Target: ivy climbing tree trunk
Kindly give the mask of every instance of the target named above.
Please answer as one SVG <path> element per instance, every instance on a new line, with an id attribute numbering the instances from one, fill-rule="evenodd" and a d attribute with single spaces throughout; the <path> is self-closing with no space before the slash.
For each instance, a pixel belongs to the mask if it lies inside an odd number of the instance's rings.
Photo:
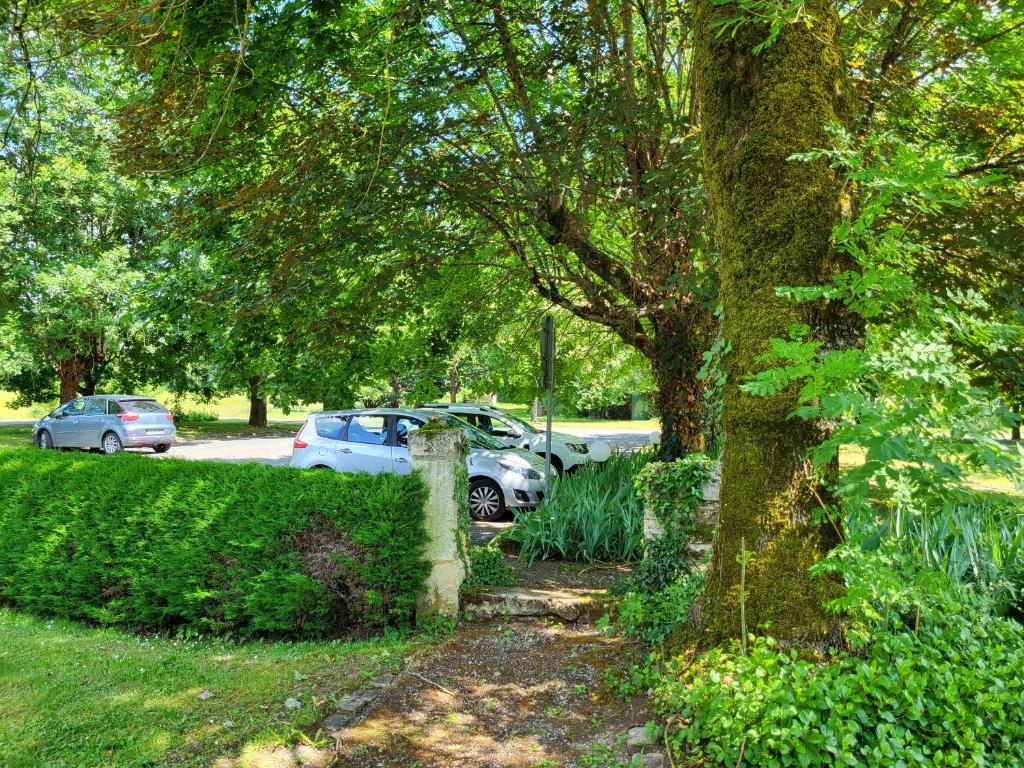
<path id="1" fill-rule="evenodd" d="M 772 337 L 786 337 L 792 324 L 807 324 L 837 345 L 857 336 L 856 324 L 837 309 L 793 302 L 776 296 L 777 285 L 822 285 L 838 270 L 847 268 L 831 248 L 830 235 L 844 204 L 842 182 L 824 161 L 804 162 L 789 160 L 792 154 L 831 144 L 826 125 L 848 121 L 849 100 L 836 16 L 828 0 L 806 0 L 804 10 L 810 23 L 787 24 L 774 43 L 755 56 L 752 49 L 769 34 L 760 23 L 745 24 L 735 36 L 720 34 L 719 21 L 744 16 L 740 8 L 712 0 L 697 0 L 695 7 L 695 68 L 707 189 L 715 221 L 715 235 L 721 261 L 721 298 L 724 310 L 723 335 L 732 347 L 725 360 L 724 439 L 720 519 L 706 594 L 693 619 L 709 643 L 740 635 L 739 554 L 742 539 L 753 554 L 746 572 L 746 615 L 748 628 L 796 644 L 818 646 L 834 639 L 838 623 L 821 607 L 839 588 L 833 581 L 808 575 L 808 571 L 840 538 L 836 527 L 813 525 L 812 517 L 823 497 L 804 462 L 806 450 L 822 438 L 822 426 L 786 418 L 798 404 L 794 388 L 768 399 L 744 394 L 739 387 L 748 373 L 755 370 Z"/>
<path id="2" fill-rule="evenodd" d="M 650 358 L 656 385 L 655 404 L 661 420 L 662 429 L 660 459 L 669 461 L 703 449 L 703 437 L 705 429 L 704 382 L 696 377 L 703 363 L 703 356 L 712 320 L 711 313 L 701 308 L 694 308 L 690 311 L 682 313 L 667 313 L 657 319 L 657 332 L 651 343 Z"/>

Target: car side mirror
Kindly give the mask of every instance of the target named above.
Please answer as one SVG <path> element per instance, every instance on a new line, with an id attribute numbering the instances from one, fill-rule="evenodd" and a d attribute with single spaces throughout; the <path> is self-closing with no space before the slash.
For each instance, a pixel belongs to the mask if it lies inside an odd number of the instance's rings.
<path id="1" fill-rule="evenodd" d="M 492 429 L 491 434 L 497 437 L 513 437 L 514 435 L 512 432 L 506 429 Z"/>

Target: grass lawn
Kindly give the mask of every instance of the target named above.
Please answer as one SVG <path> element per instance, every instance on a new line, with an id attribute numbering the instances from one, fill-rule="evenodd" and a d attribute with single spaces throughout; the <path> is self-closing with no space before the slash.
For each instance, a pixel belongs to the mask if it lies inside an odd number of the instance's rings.
<path id="1" fill-rule="evenodd" d="M 368 642 L 273 643 L 269 642 L 176 641 L 84 626 L 66 621 L 39 619 L 0 607 L 0 763 L 6 768 L 129 768 L 137 766 L 208 766 L 219 757 L 241 757 L 271 743 L 291 744 L 306 738 L 303 732 L 331 711 L 334 700 L 357 688 L 364 679 L 394 669 L 416 644 L 411 639 L 379 639 Z M 205 690 L 214 695 L 200 700 Z"/>
<path id="2" fill-rule="evenodd" d="M 244 437 L 294 437 L 302 422 L 281 422 L 272 424 L 265 428 L 253 428 L 242 422 L 222 421 L 224 422 L 202 422 L 177 424 L 179 440 L 209 439 L 226 439 Z M 18 425 L 0 425 L 0 447 L 21 447 L 29 444 L 31 439 L 31 427 Z"/>

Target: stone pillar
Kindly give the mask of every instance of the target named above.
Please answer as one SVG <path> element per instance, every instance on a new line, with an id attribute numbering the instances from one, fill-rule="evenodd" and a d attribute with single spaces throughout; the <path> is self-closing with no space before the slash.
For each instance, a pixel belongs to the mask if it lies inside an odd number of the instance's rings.
<path id="1" fill-rule="evenodd" d="M 703 499 L 697 513 L 698 522 L 707 524 L 713 527 L 717 526 L 719 514 L 721 485 L 721 461 L 716 464 L 708 483 L 702 489 Z"/>
<path id="2" fill-rule="evenodd" d="M 664 535 L 664 530 L 662 524 L 657 519 L 651 510 L 649 504 L 645 498 L 644 504 L 643 521 L 643 536 L 645 542 L 649 542 Z"/>
<path id="3" fill-rule="evenodd" d="M 698 523 L 704 523 L 713 527 L 717 524 L 718 516 L 721 481 L 721 464 L 719 461 L 715 466 L 711 476 L 708 481 L 702 488 L 702 500 L 695 512 L 695 516 Z M 665 535 L 663 527 L 651 510 L 647 499 L 645 497 L 644 502 L 643 535 L 646 543 Z"/>
<path id="4" fill-rule="evenodd" d="M 461 500 L 456 495 L 469 492 L 457 479 L 465 476 L 464 452 L 465 436 L 461 429 L 447 427 L 432 419 L 428 426 L 409 434 L 408 445 L 414 469 L 418 470 L 428 489 L 428 496 L 425 507 L 425 526 L 428 538 L 423 547 L 423 558 L 431 564 L 431 570 L 417 604 L 417 621 L 433 614 L 455 619 L 458 615 L 460 587 L 467 574 L 462 554 L 467 551 L 468 542 L 459 538 L 464 536 L 459 525 L 459 517 L 462 512 Z"/>

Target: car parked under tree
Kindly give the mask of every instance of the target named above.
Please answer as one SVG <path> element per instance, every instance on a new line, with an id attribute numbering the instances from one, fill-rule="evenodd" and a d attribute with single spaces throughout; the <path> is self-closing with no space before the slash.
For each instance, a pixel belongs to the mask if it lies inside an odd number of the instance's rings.
<path id="1" fill-rule="evenodd" d="M 58 448 L 75 448 L 99 450 L 107 454 L 119 453 L 123 448 L 150 447 L 157 453 L 167 452 L 176 439 L 176 429 L 172 414 L 162 405 L 152 398 L 124 395 L 97 395 L 77 398 L 62 405 L 36 423 L 33 428 L 32 442 L 43 449 Z"/>

